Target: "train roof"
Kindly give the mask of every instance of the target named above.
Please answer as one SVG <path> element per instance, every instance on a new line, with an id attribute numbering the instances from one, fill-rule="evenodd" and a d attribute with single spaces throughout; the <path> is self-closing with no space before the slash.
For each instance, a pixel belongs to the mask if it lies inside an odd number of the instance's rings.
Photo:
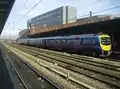
<path id="1" fill-rule="evenodd" d="M 84 34 L 74 35 L 62 36 L 49 37 L 45 37 L 37 38 L 30 38 L 30 40 L 45 39 L 63 39 L 63 36 L 65 40 L 66 39 L 78 38 L 83 37 L 81 38 L 92 37 L 99 37 L 101 35 L 108 35 L 103 33 L 102 33 L 99 33 L 95 34 Z"/>
<path id="2" fill-rule="evenodd" d="M 79 37 L 77 38 L 82 37 L 82 38 L 91 37 L 99 37 L 101 35 L 108 35 L 106 34 L 81 34 L 79 35 L 71 35 L 67 36 L 61 36 L 49 37 L 45 37 L 45 39 L 54 39 L 52 38 L 57 39 L 63 39 L 63 37 L 66 39 L 68 39 L 69 37 L 69 39 L 71 38 L 75 38 Z"/>

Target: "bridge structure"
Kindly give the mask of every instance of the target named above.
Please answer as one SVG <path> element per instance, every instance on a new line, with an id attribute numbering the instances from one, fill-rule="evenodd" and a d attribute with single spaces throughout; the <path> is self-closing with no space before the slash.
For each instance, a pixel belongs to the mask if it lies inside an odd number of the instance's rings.
<path id="1" fill-rule="evenodd" d="M 109 34 L 111 37 L 112 42 L 113 46 L 113 47 L 115 50 L 119 50 L 120 52 L 120 39 L 119 41 L 120 35 L 120 18 L 115 18 L 117 19 L 114 19 L 103 21 L 91 23 L 81 25 L 77 26 L 70 27 L 57 30 L 46 32 L 41 33 L 30 36 L 27 36 L 31 38 L 35 37 L 34 38 L 38 37 L 42 37 L 55 36 L 71 35 L 79 34 L 92 33 L 98 33 L 100 32 Z M 114 47 L 114 44 L 117 44 L 117 47 Z"/>

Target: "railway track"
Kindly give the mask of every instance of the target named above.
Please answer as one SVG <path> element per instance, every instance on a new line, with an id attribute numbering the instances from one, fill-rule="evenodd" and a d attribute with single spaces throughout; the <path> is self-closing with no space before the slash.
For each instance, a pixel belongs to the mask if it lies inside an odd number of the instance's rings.
<path id="1" fill-rule="evenodd" d="M 8 61 L 13 69 L 15 73 L 19 79 L 24 88 L 25 89 L 29 89 L 25 82 L 24 81 L 15 67 L 5 52 L 4 54 L 6 57 Z"/>
<path id="2" fill-rule="evenodd" d="M 82 57 L 78 55 L 71 55 L 73 56 L 63 54 L 63 53 L 51 51 L 40 49 L 37 48 L 24 46 L 12 45 L 13 46 L 29 54 L 40 58 L 49 62 L 55 63 L 59 65 L 60 66 L 73 71 L 84 75 L 93 79 L 95 80 L 93 81 L 101 81 L 98 83 L 104 83 L 111 87 L 111 88 L 115 89 L 119 89 L 120 87 L 120 63 L 116 62 L 107 61 L 103 60 L 99 60 L 95 58 L 82 56 Z"/>
<path id="3" fill-rule="evenodd" d="M 4 52 L 5 55 L 8 61 L 14 70 L 16 74 L 21 82 L 22 86 L 23 84 L 24 89 L 29 89 L 33 88 L 34 89 L 39 89 L 37 88 L 42 89 L 50 87 L 52 89 L 60 89 L 58 87 L 54 85 L 49 81 L 43 78 L 43 76 L 41 79 L 41 76 L 38 71 L 28 64 L 20 59 L 20 58 L 15 55 L 11 52 L 9 50 L 5 49 L 7 52 Z M 31 86 L 29 82 L 26 82 L 28 81 L 24 79 L 28 79 L 24 77 L 26 76 L 24 76 L 20 73 L 21 72 L 17 70 L 22 68 L 27 70 L 24 70 L 30 72 L 31 72 L 32 76 L 36 77 L 34 78 L 40 78 L 41 81 L 45 81 L 43 82 L 44 84 L 43 85 L 36 79 L 36 80 L 32 78 L 30 81 L 31 81 L 31 80 L 35 82 L 35 83 L 32 83 L 36 85 L 33 86 L 31 83 Z M 10 55 L 12 55 L 12 61 L 10 56 Z M 17 66 L 19 68 L 16 68 L 16 64 Z M 38 84 L 35 84 L 36 82 Z M 13 58 L 14 57 L 16 58 Z M 21 64 L 23 65 L 20 65 Z M 24 67 L 21 67 L 22 66 Z M 50 84 L 47 84 L 48 83 Z"/>
<path id="4" fill-rule="evenodd" d="M 79 55 L 73 54 L 72 55 L 65 53 L 64 54 L 60 52 L 57 52 L 50 50 L 41 49 L 33 47 L 23 46 L 25 47 L 32 50 L 34 49 L 35 51 L 39 51 L 46 54 L 55 56 L 59 56 L 63 58 L 65 58 L 79 62 L 86 63 L 86 64 L 90 64 L 101 67 L 107 68 L 113 70 L 114 69 L 120 71 L 119 69 L 116 69 L 116 67 L 120 68 L 120 64 L 118 62 L 114 62 L 105 60 L 100 60 L 96 58 Z"/>

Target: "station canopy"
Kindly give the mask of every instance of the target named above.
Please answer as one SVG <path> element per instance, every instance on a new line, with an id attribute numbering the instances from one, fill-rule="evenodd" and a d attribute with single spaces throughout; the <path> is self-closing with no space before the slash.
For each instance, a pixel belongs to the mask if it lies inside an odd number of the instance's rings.
<path id="1" fill-rule="evenodd" d="M 0 0 L 0 35 L 3 29 L 7 19 L 9 15 L 15 1 L 16 0 Z"/>

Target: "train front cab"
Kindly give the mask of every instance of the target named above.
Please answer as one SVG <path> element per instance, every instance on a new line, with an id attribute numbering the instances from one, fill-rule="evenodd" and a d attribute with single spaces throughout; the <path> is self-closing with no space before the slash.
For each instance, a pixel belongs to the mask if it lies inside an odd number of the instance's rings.
<path id="1" fill-rule="evenodd" d="M 110 36 L 106 35 L 100 35 L 99 37 L 100 45 L 102 53 L 102 55 L 100 56 L 106 57 L 110 56 L 110 55 L 112 51 L 111 50 L 111 45 L 112 47 L 111 43 Z"/>

